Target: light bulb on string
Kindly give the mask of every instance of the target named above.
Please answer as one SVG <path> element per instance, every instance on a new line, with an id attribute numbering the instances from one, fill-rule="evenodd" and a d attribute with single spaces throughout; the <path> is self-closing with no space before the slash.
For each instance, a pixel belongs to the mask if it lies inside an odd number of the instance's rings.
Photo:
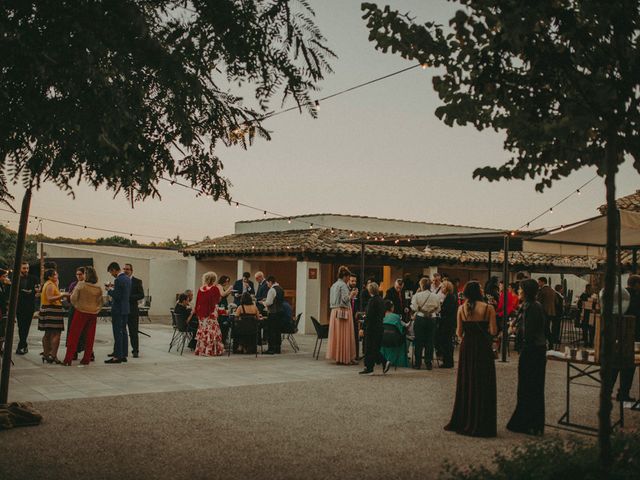
<path id="1" fill-rule="evenodd" d="M 239 209 L 239 202 L 237 202 L 235 204 L 237 209 L 238 207 Z"/>
<path id="2" fill-rule="evenodd" d="M 579 189 L 576 190 L 577 195 L 581 195 L 581 190 Z"/>
<path id="3" fill-rule="evenodd" d="M 288 224 L 291 224 L 292 222 L 291 218 L 288 219 Z"/>
<path id="4" fill-rule="evenodd" d="M 267 211 L 265 209 L 263 212 L 264 217 L 265 216 L 267 215 Z"/>
<path id="5" fill-rule="evenodd" d="M 310 223 L 309 228 L 312 229 L 313 229 L 313 223 Z"/>
<path id="6" fill-rule="evenodd" d="M 319 111 L 320 109 L 320 104 L 319 100 L 315 100 L 314 103 L 314 107 L 316 111 Z"/>
<path id="7" fill-rule="evenodd" d="M 553 211 L 553 207 L 552 206 L 549 210 L 549 214 L 550 212 L 552 215 Z"/>

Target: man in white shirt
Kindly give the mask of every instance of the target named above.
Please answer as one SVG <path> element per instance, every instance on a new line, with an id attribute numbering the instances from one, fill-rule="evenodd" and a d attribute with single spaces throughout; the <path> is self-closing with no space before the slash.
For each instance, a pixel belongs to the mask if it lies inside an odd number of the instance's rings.
<path id="1" fill-rule="evenodd" d="M 283 311 L 284 291 L 277 282 L 275 276 L 269 275 L 266 280 L 269 290 L 263 304 L 268 308 L 268 316 L 265 325 L 268 331 L 268 349 L 265 354 L 281 354 L 281 330 Z"/>
<path id="2" fill-rule="evenodd" d="M 434 340 L 436 325 L 435 315 L 440 311 L 441 305 L 439 295 L 431 291 L 431 283 L 428 277 L 423 277 L 419 283 L 420 287 L 418 292 L 413 297 L 411 303 L 411 309 L 415 313 L 414 330 L 415 360 L 414 369 L 420 369 L 422 362 L 423 351 L 425 351 L 425 362 L 428 370 L 432 370 L 432 362 L 434 351 Z"/>

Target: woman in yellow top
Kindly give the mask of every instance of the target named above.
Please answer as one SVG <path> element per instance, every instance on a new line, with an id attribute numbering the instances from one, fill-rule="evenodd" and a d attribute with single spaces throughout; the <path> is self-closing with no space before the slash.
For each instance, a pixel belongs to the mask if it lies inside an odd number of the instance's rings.
<path id="1" fill-rule="evenodd" d="M 60 292 L 58 286 L 58 272 L 52 269 L 45 270 L 44 277 L 45 282 L 42 289 L 38 325 L 38 329 L 45 332 L 42 342 L 43 343 L 42 362 L 61 364 L 61 361 L 57 357 L 61 334 L 64 329 L 64 313 L 61 300 L 69 296 L 69 294 Z"/>

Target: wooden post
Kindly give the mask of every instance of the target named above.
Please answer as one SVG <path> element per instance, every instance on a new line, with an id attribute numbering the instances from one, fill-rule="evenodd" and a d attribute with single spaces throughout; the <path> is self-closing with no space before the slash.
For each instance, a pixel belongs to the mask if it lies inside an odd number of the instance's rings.
<path id="1" fill-rule="evenodd" d="M 507 289 L 509 274 L 509 234 L 505 234 L 504 239 L 503 279 L 503 315 L 502 332 L 501 351 L 502 355 L 501 362 L 507 362 L 508 336 L 508 287 Z"/>
<path id="2" fill-rule="evenodd" d="M 363 294 L 366 287 L 365 272 L 365 244 L 364 239 L 361 243 L 361 255 L 360 276 L 361 290 L 359 293 L 359 311 L 362 312 L 363 310 Z"/>
<path id="3" fill-rule="evenodd" d="M 1 371 L 0 376 L 0 404 L 6 404 L 8 401 L 8 393 L 10 377 L 11 359 L 13 348 L 13 340 L 20 281 L 20 273 L 26 237 L 30 204 L 32 193 L 31 186 L 25 192 L 23 199 L 15 253 L 13 274 L 12 275 L 12 287 L 10 291 L 10 297 L 8 311 Z"/>

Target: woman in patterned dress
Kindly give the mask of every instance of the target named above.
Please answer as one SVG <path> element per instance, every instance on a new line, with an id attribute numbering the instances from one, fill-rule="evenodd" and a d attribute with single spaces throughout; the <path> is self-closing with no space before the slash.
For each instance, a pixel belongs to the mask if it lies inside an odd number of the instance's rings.
<path id="1" fill-rule="evenodd" d="M 215 272 L 207 272 L 202 277 L 203 285 L 198 289 L 195 310 L 197 316 L 199 321 L 199 325 L 196 337 L 196 343 L 195 354 L 206 356 L 221 356 L 224 352 L 224 346 L 220 327 L 218 321 L 218 314 L 217 310 L 221 297 L 220 290 L 216 284 L 217 276 Z"/>
<path id="2" fill-rule="evenodd" d="M 60 292 L 58 286 L 58 274 L 56 270 L 51 269 L 44 271 L 44 278 L 45 282 L 42 289 L 41 298 L 41 305 L 39 314 L 38 329 L 45 332 L 42 340 L 43 346 L 42 361 L 44 362 L 60 364 L 61 362 L 57 357 L 61 334 L 64 329 L 64 314 L 61 300 L 69 296 L 69 294 Z"/>

